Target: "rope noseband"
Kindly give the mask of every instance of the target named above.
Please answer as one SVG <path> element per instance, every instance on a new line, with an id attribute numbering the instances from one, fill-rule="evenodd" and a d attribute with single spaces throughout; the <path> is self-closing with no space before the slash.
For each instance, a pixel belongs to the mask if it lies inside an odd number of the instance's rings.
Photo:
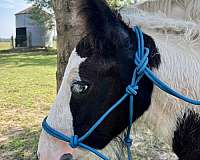
<path id="1" fill-rule="evenodd" d="M 137 96 L 137 90 L 139 89 L 138 84 L 142 77 L 145 75 L 158 87 L 162 90 L 171 95 L 189 103 L 196 105 L 200 105 L 200 101 L 196 101 L 189 98 L 179 93 L 172 89 L 167 85 L 156 77 L 152 71 L 148 67 L 148 63 L 149 49 L 144 47 L 144 41 L 143 34 L 140 28 L 136 26 L 132 29 L 136 34 L 138 42 L 138 49 L 136 53 L 135 60 L 136 68 L 134 71 L 131 84 L 127 86 L 126 91 L 126 93 L 105 113 L 102 116 L 83 136 L 79 138 L 76 134 L 70 137 L 65 135 L 49 126 L 47 122 L 47 116 L 44 120 L 42 124 L 43 129 L 50 135 L 62 141 L 67 142 L 68 142 L 71 147 L 75 148 L 79 147 L 87 150 L 90 151 L 95 154 L 99 157 L 104 160 L 110 160 L 106 156 L 102 154 L 94 148 L 91 147 L 82 143 L 85 139 L 89 137 L 94 130 L 103 122 L 106 117 L 122 103 L 125 99 L 129 97 L 130 98 L 129 105 L 129 124 L 127 132 L 125 136 L 124 143 L 127 147 L 128 153 L 128 160 L 132 160 L 131 152 L 131 148 L 133 140 L 130 137 L 131 130 L 133 121 L 134 97 L 136 94 Z"/>

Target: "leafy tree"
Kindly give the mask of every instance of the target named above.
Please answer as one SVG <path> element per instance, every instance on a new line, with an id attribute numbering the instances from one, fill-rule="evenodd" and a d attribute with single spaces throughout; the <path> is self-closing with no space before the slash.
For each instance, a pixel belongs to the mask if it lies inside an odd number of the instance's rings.
<path id="1" fill-rule="evenodd" d="M 43 27 L 45 27 L 45 29 L 51 30 L 54 26 L 55 25 L 54 20 L 55 19 L 53 10 L 52 5 L 52 0 L 25 0 L 28 2 L 33 3 L 33 7 L 34 6 L 31 12 L 32 12 L 30 18 L 37 22 L 37 23 Z"/>
<path id="2" fill-rule="evenodd" d="M 111 6 L 111 7 L 115 8 L 119 8 L 130 4 L 133 0 L 107 0 L 108 2 Z"/>

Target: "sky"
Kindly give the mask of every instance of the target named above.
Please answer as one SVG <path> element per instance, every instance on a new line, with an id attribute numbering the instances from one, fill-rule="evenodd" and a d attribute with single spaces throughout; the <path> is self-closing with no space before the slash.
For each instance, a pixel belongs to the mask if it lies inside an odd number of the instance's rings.
<path id="1" fill-rule="evenodd" d="M 13 35 L 15 38 L 15 13 L 19 13 L 18 12 L 23 10 L 27 8 L 32 5 L 29 3 L 27 3 L 27 0 L 0 0 L 0 38 L 9 38 Z"/>
<path id="2" fill-rule="evenodd" d="M 0 38 L 10 38 L 13 34 L 15 37 L 15 13 L 16 13 L 24 9 L 25 9 L 31 5 L 32 4 L 27 3 L 27 1 L 25 0 L 0 0 Z"/>

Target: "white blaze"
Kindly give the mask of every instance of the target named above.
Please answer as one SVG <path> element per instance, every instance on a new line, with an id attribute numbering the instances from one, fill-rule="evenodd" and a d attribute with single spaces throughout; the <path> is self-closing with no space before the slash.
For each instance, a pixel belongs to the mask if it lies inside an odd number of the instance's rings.
<path id="1" fill-rule="evenodd" d="M 79 67 L 81 63 L 85 61 L 86 58 L 82 58 L 77 54 L 76 49 L 74 49 L 69 59 L 68 65 L 67 65 L 62 83 L 59 91 L 54 104 L 53 105 L 48 116 L 48 117 L 47 121 L 50 126 L 66 135 L 73 135 L 73 120 L 72 115 L 70 109 L 71 89 L 70 90 L 73 80 L 80 80 L 79 73 Z M 40 154 L 40 159 L 43 160 L 59 160 L 62 155 L 68 153 L 72 153 L 73 151 L 67 144 L 58 140 L 54 138 L 49 135 L 43 130 L 41 135 L 40 138 L 38 149 L 38 153 Z"/>

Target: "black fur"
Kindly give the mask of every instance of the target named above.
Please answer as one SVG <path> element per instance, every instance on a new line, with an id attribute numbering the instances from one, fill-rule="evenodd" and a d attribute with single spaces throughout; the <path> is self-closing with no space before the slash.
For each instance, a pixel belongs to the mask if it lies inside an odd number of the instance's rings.
<path id="1" fill-rule="evenodd" d="M 87 60 L 80 65 L 79 74 L 82 81 L 86 81 L 90 86 L 88 92 L 83 95 L 76 95 L 72 94 L 70 104 L 73 120 L 74 131 L 76 135 L 81 136 L 108 110 L 110 106 L 114 104 L 125 92 L 126 87 L 130 84 L 134 68 L 136 67 L 134 63 L 135 53 L 137 49 L 137 41 L 136 36 L 132 29 L 123 22 L 118 14 L 110 10 L 107 4 L 104 0 L 82 0 L 81 3 L 80 14 L 83 16 L 87 30 L 87 34 L 79 43 L 76 48 L 78 54 L 82 57 L 87 57 Z M 125 130 L 128 125 L 128 116 L 129 112 L 128 107 L 129 100 L 127 99 L 126 101 L 109 115 L 106 119 L 84 142 L 92 147 L 99 149 L 103 148 L 114 138 L 123 131 Z M 151 102 L 151 96 L 153 89 L 153 84 L 148 78 L 144 77 L 139 84 L 139 90 L 137 95 L 134 100 L 134 121 L 142 115 L 148 108 Z M 150 68 L 158 68 L 160 61 L 160 56 L 157 52 L 156 46 L 153 39 L 144 33 L 145 45 L 150 49 L 149 64 Z"/>
<path id="2" fill-rule="evenodd" d="M 102 49 L 104 40 L 106 40 L 112 36 L 115 36 L 116 35 L 112 33 L 115 32 L 116 32 L 116 28 L 118 27 L 119 23 L 118 24 L 118 19 L 116 19 L 116 15 L 112 12 L 108 6 L 106 1 L 105 0 L 101 0 L 97 2 L 96 0 L 79 0 L 79 15 L 80 15 L 83 22 L 83 25 L 85 29 L 86 34 L 89 35 L 90 39 L 88 39 L 95 49 Z M 113 38 L 113 40 L 115 40 L 114 37 Z"/>
<path id="3" fill-rule="evenodd" d="M 199 160 L 200 158 L 200 118 L 199 114 L 195 113 L 195 112 L 190 110 L 191 111 L 186 112 L 183 117 L 178 119 L 176 128 L 177 128 L 175 132 L 174 131 L 173 146 L 173 150 L 179 158 L 181 160 Z"/>

